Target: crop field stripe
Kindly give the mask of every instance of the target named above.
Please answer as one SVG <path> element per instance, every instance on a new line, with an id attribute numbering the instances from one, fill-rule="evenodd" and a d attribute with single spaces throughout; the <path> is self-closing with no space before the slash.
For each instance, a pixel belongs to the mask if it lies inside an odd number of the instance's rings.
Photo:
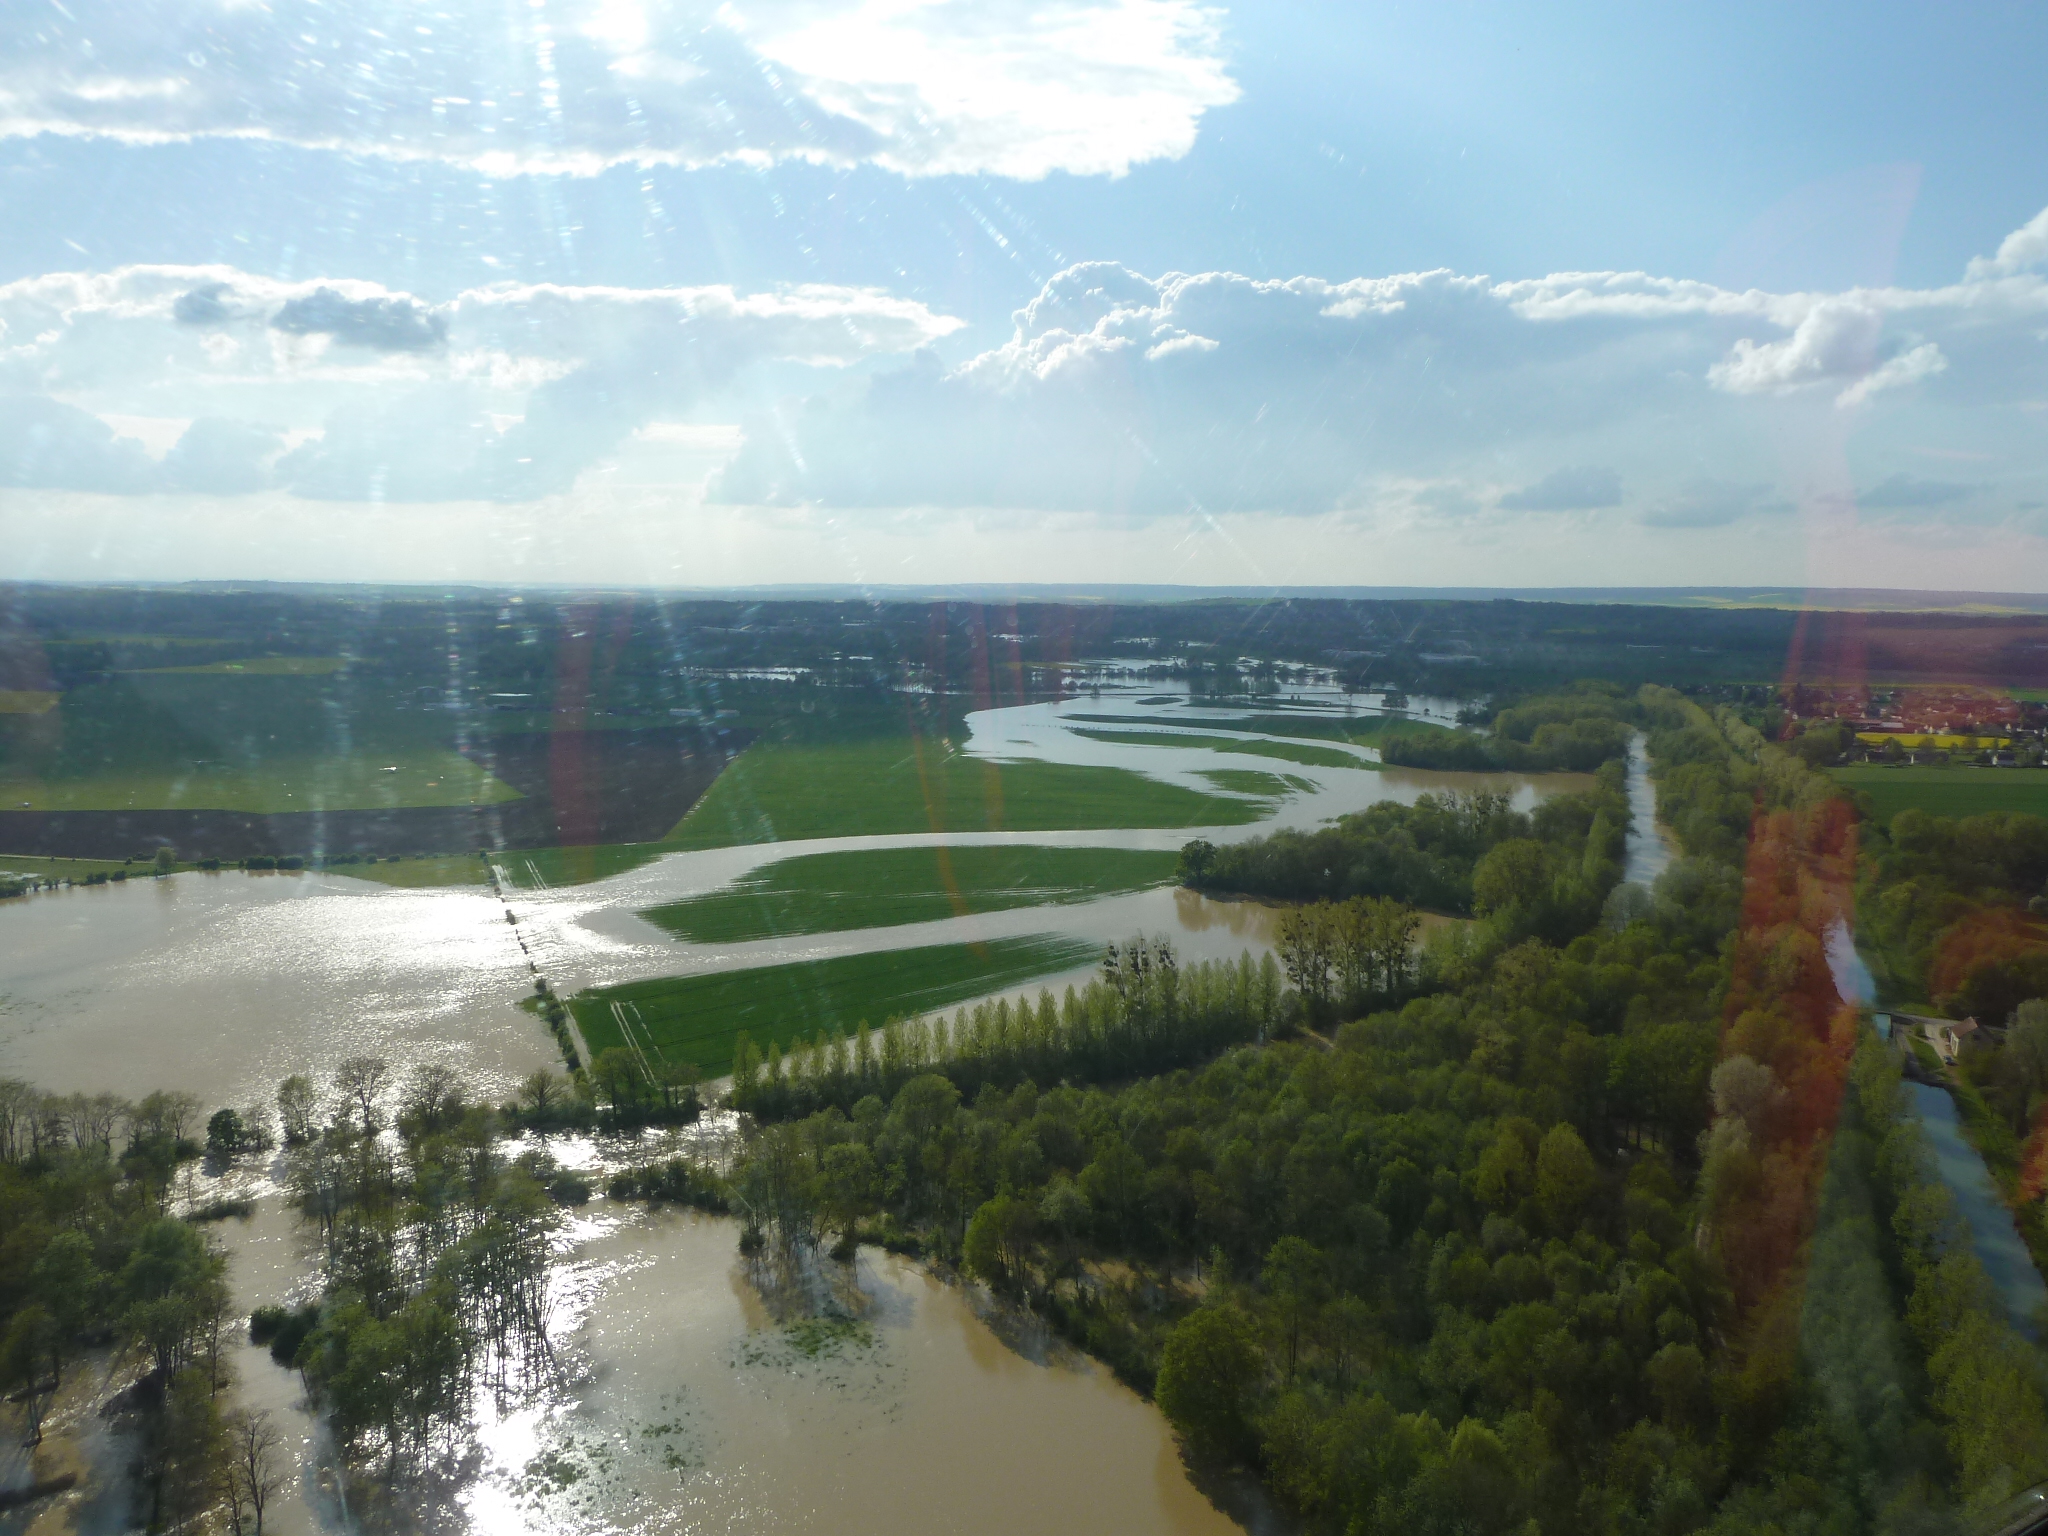
<path id="1" fill-rule="evenodd" d="M 1869 794 L 1881 822 L 1888 823 L 1900 810 L 1919 809 L 1936 816 L 1963 817 L 2000 812 L 2048 815 L 2048 770 L 1974 767 L 1899 767 L 1854 766 L 1829 771 L 1832 778 L 1844 787 Z"/>
<path id="2" fill-rule="evenodd" d="M 691 976 L 636 981 L 582 993 L 567 1001 L 592 1051 L 643 1040 L 668 1058 L 688 1060 L 709 1074 L 728 1071 L 737 1034 L 745 1030 L 764 1051 L 771 1042 L 783 1045 L 835 1027 L 850 1035 L 862 1019 L 878 1028 L 888 1017 L 929 1012 L 1086 963 L 1098 953 L 1093 942 L 1053 935 L 873 952 Z M 613 1006 L 635 1010 L 633 1038 Z"/>
<path id="3" fill-rule="evenodd" d="M 1236 754 L 1275 758 L 1309 766 L 1375 770 L 1379 764 L 1334 747 L 1271 741 L 1258 737 L 1235 738 L 1178 732 L 1117 731 L 1082 728 L 1073 733 L 1085 738 L 1116 744 L 1177 748 L 1203 748 Z"/>
<path id="4" fill-rule="evenodd" d="M 648 909 L 640 915 L 680 937 L 701 942 L 737 942 L 785 935 L 895 926 L 1035 905 L 1063 905 L 1153 888 L 1172 882 L 1178 856 L 1171 851 L 1014 845 L 994 847 L 944 846 L 832 852 L 791 857 L 766 865 L 724 889 Z"/>
<path id="5" fill-rule="evenodd" d="M 663 842 L 670 848 L 691 849 L 857 835 L 998 830 L 1022 832 L 1106 828 L 1235 825 L 1258 819 L 1263 809 L 1154 779 L 1128 769 L 969 757 L 941 739 L 896 738 L 821 744 L 759 743 L 738 756 Z"/>

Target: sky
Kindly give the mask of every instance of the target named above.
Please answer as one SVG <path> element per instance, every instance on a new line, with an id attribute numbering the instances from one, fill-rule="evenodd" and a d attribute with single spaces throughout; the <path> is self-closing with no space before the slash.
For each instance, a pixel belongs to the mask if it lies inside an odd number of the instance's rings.
<path id="1" fill-rule="evenodd" d="M 1091 582 L 1193 585 L 1786 586 L 2048 591 L 2048 48 L 2040 5 L 1196 5 L 1183 0 L 672 0 L 262 0 L 16 0 L 0 9 L 0 579 L 422 581 L 630 586 Z"/>

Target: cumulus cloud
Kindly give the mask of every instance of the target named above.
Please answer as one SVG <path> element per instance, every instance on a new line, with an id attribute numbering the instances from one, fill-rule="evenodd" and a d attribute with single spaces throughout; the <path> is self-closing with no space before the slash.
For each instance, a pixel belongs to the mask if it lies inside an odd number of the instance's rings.
<path id="1" fill-rule="evenodd" d="M 151 490 L 157 486 L 157 465 L 135 439 L 116 436 L 112 428 L 92 413 L 56 400 L 34 396 L 0 397 L 0 486 L 127 493 Z"/>
<path id="2" fill-rule="evenodd" d="M 1167 516 L 1336 515 L 1348 525 L 1489 524 L 1541 512 L 1613 513 L 1616 525 L 1709 528 L 1786 511 L 1784 444 L 1850 434 L 1873 509 L 1927 494 L 1911 449 L 2025 420 L 2038 388 L 2048 275 L 2024 270 L 1937 288 L 1777 295 L 1625 273 L 1576 273 L 1517 282 L 1439 271 L 1362 278 L 1258 280 L 1229 272 L 1145 274 L 1097 261 L 1060 271 L 1016 313 L 1010 333 L 950 362 L 935 348 L 960 322 L 885 292 L 834 287 L 641 289 L 498 284 L 437 299 L 331 274 L 292 284 L 224 267 L 134 267 L 103 274 L 61 273 L 0 285 L 0 394 L 47 403 L 30 474 L 109 488 L 274 489 L 307 498 L 356 501 L 531 500 L 587 483 L 642 427 L 730 423 L 738 446 L 694 460 L 712 501 L 735 505 L 981 510 L 1015 520 L 1056 513 L 1126 525 Z M 2048 442 L 2017 430 L 2000 440 L 2000 485 L 2029 492 L 2048 479 Z M 158 467 L 99 420 L 196 421 Z"/>
<path id="3" fill-rule="evenodd" d="M 1788 512 L 1791 504 L 1774 496 L 1769 482 L 1737 483 L 1709 478 L 1693 478 L 1684 483 L 1676 492 L 1653 503 L 1641 513 L 1640 522 L 1652 527 L 1692 529 L 1722 527 L 1755 513 Z"/>
<path id="4" fill-rule="evenodd" d="M 2031 275 L 1937 289 L 1777 295 L 1633 273 L 1575 273 L 1507 283 L 1441 271 L 1339 281 L 1259 281 L 1225 272 L 1148 277 L 1112 263 L 1083 263 L 1057 275 L 1017 313 L 1011 338 L 950 369 L 929 358 L 841 393 L 792 403 L 751 423 L 745 447 L 713 485 L 713 496 L 736 502 L 895 506 L 1037 507 L 1134 517 L 1250 509 L 1303 513 L 1384 505 L 1387 485 L 1473 477 L 1474 464 L 1586 457 L 1499 498 L 1501 511 L 1596 510 L 1624 503 L 1619 471 L 1585 466 L 1639 452 L 1638 423 L 1664 440 L 1742 435 L 1807 395 L 1845 407 L 1910 396 L 1907 387 L 1945 373 L 1951 347 L 1985 365 L 1969 388 L 1997 390 L 2048 309 L 2048 282 Z M 1715 526 L 1759 509 L 1771 499 L 1753 476 L 1728 473 L 1679 485 L 1644 476 L 1643 520 L 1667 526 Z"/>
<path id="5" fill-rule="evenodd" d="M 610 165 L 768 164 L 789 158 L 834 165 L 873 163 L 906 175 L 985 174 L 1031 179 L 1053 172 L 1120 175 L 1137 163 L 1185 154 L 1207 109 L 1235 100 L 1212 12 L 1194 0 L 575 0 L 534 0 L 511 11 L 488 0 L 458 0 L 426 10 L 391 0 L 337 7 L 314 0 L 205 0 L 142 8 L 112 0 L 69 0 L 68 5 L 0 8 L 0 135 L 74 134 L 148 143 L 207 137 L 259 138 L 392 160 L 442 160 L 492 175 L 596 172 Z M 478 47 L 482 36 L 506 37 L 503 50 Z"/>
<path id="6" fill-rule="evenodd" d="M 217 417 L 202 417 L 193 420 L 166 454 L 161 467 L 161 479 L 166 489 L 215 495 L 239 495 L 261 490 L 273 483 L 271 464 L 283 447 L 284 433 L 276 427 Z"/>
<path id="7" fill-rule="evenodd" d="M 1967 498 L 1975 494 L 1979 488 L 1973 485 L 1923 479 L 1903 473 L 1895 473 L 1857 496 L 1857 502 L 1864 507 L 1906 509 L 1940 506 Z"/>
<path id="8" fill-rule="evenodd" d="M 591 461 L 650 420 L 689 409 L 753 364 L 773 360 L 833 368 L 929 346 L 960 324 L 917 303 L 868 290 L 812 285 L 752 295 L 724 287 L 636 289 L 504 284 L 465 292 L 440 305 L 360 281 L 327 278 L 292 285 L 227 268 L 133 267 L 106 274 L 61 273 L 0 286 L 0 386 L 18 393 L 14 483 L 138 491 L 165 488 L 233 494 L 277 483 L 305 497 L 366 500 L 526 499 L 565 488 Z M 91 411 L 185 417 L 199 415 L 159 468 L 133 443 L 122 446 Z M 247 425 L 257 411 L 297 428 L 306 439 L 285 454 L 278 429 Z"/>
<path id="9" fill-rule="evenodd" d="M 268 322 L 274 329 L 294 335 L 325 335 L 345 343 L 382 351 L 427 351 L 447 343 L 448 320 L 408 297 L 374 296 L 352 300 L 325 286 L 283 303 Z M 178 304 L 183 307 L 194 295 L 183 295 Z M 211 307 L 226 308 L 215 296 Z"/>
<path id="10" fill-rule="evenodd" d="M 1709 382 L 1731 393 L 1787 393 L 1820 384 L 1841 384 L 1835 403 L 1844 407 L 1859 404 L 1880 390 L 1909 384 L 1943 371 L 1948 363 L 1934 343 L 1924 343 L 1885 357 L 1882 352 L 1885 315 L 1876 305 L 1853 296 L 1814 304 L 1786 340 L 1760 343 L 1747 338 L 1737 339 L 1730 356 L 1709 370 Z"/>
<path id="11" fill-rule="evenodd" d="M 1621 502 L 1621 483 L 1618 473 L 1609 467 L 1570 467 L 1555 470 L 1531 485 L 1502 495 L 1497 504 L 1504 510 L 1531 511 L 1563 511 L 1596 509 L 1618 506 Z"/>
<path id="12" fill-rule="evenodd" d="M 1968 266 L 1966 277 L 1972 281 L 1981 281 L 2019 273 L 2048 262 L 2048 209 L 2044 209 L 2025 225 L 2004 238 L 1994 257 L 1974 259 Z"/>

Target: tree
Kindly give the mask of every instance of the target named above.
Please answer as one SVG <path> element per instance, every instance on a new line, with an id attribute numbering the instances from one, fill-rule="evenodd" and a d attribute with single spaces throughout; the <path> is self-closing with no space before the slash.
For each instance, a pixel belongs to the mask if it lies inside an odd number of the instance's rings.
<path id="1" fill-rule="evenodd" d="M 1562 1232 L 1570 1228 L 1598 1185 L 1598 1170 L 1582 1139 L 1569 1124 L 1560 1123 L 1545 1134 L 1538 1151 L 1536 1171 L 1536 1199 L 1555 1230 Z"/>
<path id="2" fill-rule="evenodd" d="M 207 1151 L 218 1157 L 230 1157 L 245 1149 L 250 1139 L 242 1117 L 234 1108 L 221 1108 L 209 1118 L 207 1129 Z"/>
<path id="3" fill-rule="evenodd" d="M 359 1116 L 360 1127 L 367 1134 L 374 1134 L 378 1127 L 376 1102 L 389 1077 L 388 1063 L 381 1058 L 369 1056 L 353 1056 L 341 1062 L 336 1073 L 336 1089 L 346 1106 L 352 1106 Z"/>
<path id="4" fill-rule="evenodd" d="M 1180 883 L 1189 886 L 1199 886 L 1208 874 L 1217 856 L 1217 846 L 1205 839 L 1195 839 L 1184 845 L 1179 854 L 1177 872 Z"/>
<path id="5" fill-rule="evenodd" d="M 44 1412 L 58 1385 L 60 1352 L 59 1329 L 49 1313 L 42 1307 L 31 1303 L 16 1312 L 0 1345 L 0 1386 L 8 1387 L 24 1402 L 27 1421 L 27 1437 L 23 1444 L 33 1447 L 41 1443 Z"/>
<path id="6" fill-rule="evenodd" d="M 1331 973 L 1337 950 L 1336 931 L 1330 906 L 1322 903 L 1291 909 L 1282 914 L 1277 927 L 1275 947 L 1288 976 L 1313 1019 L 1325 1015 L 1331 996 Z"/>
<path id="7" fill-rule="evenodd" d="M 1549 856 L 1544 844 L 1532 838 L 1514 838 L 1495 845 L 1480 860 L 1473 871 L 1474 911 L 1482 917 L 1532 912 L 1547 901 L 1551 885 Z"/>
<path id="8" fill-rule="evenodd" d="M 825 1150 L 821 1160 L 820 1184 L 822 1205 L 826 1221 L 842 1234 L 843 1247 L 851 1249 L 860 1219 L 875 1208 L 876 1164 L 872 1150 L 861 1141 L 836 1143 Z"/>
<path id="9" fill-rule="evenodd" d="M 527 1115 L 537 1120 L 545 1120 L 552 1116 L 558 1106 L 566 1096 L 566 1082 L 556 1073 L 542 1069 L 527 1075 L 520 1083 L 517 1092 L 517 1103 Z"/>
<path id="10" fill-rule="evenodd" d="M 227 1453 L 223 1459 L 219 1494 L 228 1506 L 230 1529 L 239 1536 L 246 1530 L 253 1536 L 262 1536 L 266 1506 L 286 1480 L 285 1439 L 266 1410 L 241 1410 L 226 1416 Z"/>
<path id="11" fill-rule="evenodd" d="M 1277 1314 L 1282 1335 L 1286 1342 L 1286 1375 L 1291 1381 L 1296 1368 L 1300 1338 L 1304 1325 L 1312 1319 L 1327 1290 L 1327 1264 L 1325 1254 L 1302 1238 L 1291 1234 L 1277 1240 L 1267 1254 L 1262 1277 Z"/>
<path id="12" fill-rule="evenodd" d="M 1005 1191 L 982 1204 L 969 1222 L 963 1245 L 963 1262 L 970 1272 L 997 1288 L 1019 1284 L 1024 1277 L 1026 1261 L 1035 1226 L 1035 1214 L 1029 1202 Z"/>
<path id="13" fill-rule="evenodd" d="M 590 1081 L 600 1097 L 610 1105 L 615 1120 L 634 1116 L 649 1097 L 649 1080 L 638 1056 L 625 1047 L 610 1047 L 598 1053 L 590 1067 Z"/>
<path id="14" fill-rule="evenodd" d="M 171 873 L 177 863 L 175 850 L 166 844 L 158 848 L 154 856 L 154 868 L 156 873 L 160 875 Z"/>
<path id="15" fill-rule="evenodd" d="M 1253 1444 L 1246 1410 L 1263 1368 L 1255 1328 L 1242 1312 L 1231 1306 L 1203 1306 L 1180 1321 L 1167 1336 L 1154 1391 L 1160 1407 L 1193 1454 L 1202 1460 L 1229 1461 L 1249 1454 Z"/>
<path id="16" fill-rule="evenodd" d="M 465 1109 L 463 1085 L 457 1073 L 445 1063 L 430 1062 L 417 1065 L 405 1083 L 399 1113 L 399 1122 L 413 1137 L 443 1133 L 461 1119 Z"/>
<path id="17" fill-rule="evenodd" d="M 300 1146 L 311 1140 L 314 1133 L 317 1104 L 316 1092 L 310 1076 L 295 1074 L 284 1079 L 279 1085 L 276 1096 L 281 1131 L 286 1147 Z"/>

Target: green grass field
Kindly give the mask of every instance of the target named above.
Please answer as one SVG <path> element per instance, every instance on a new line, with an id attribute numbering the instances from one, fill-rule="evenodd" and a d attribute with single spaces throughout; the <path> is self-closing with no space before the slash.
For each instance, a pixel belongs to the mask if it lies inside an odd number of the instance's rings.
<path id="1" fill-rule="evenodd" d="M 1118 744 L 1155 747 L 1204 748 L 1289 761 L 1306 766 L 1349 768 L 1371 770 L 1380 765 L 1335 748 L 1230 737 L 1156 732 L 1078 729 L 1075 734 L 1091 739 Z"/>
<path id="2" fill-rule="evenodd" d="M 1258 820 L 1268 808 L 1153 780 L 1129 770 L 1026 761 L 997 763 L 964 755 L 936 738 L 919 741 L 907 736 L 839 742 L 757 744 L 737 758 L 663 842 L 668 849 L 691 849 L 828 837 L 924 832 L 1077 830 L 1235 825 Z"/>
<path id="3" fill-rule="evenodd" d="M 1958 817 L 1997 812 L 2024 812 L 2048 817 L 2048 771 L 2033 769 L 1913 766 L 1895 767 L 1861 764 L 1829 770 L 1833 778 L 1845 787 L 1870 794 L 1879 821 L 1887 823 L 1901 810 L 1911 808 L 1942 816 Z"/>
<path id="4" fill-rule="evenodd" d="M 649 909 L 640 914 L 679 937 L 701 942 L 738 942 L 779 936 L 895 926 L 1034 905 L 1065 904 L 1167 884 L 1174 876 L 1177 854 L 1167 851 L 1020 846 L 834 851 L 782 860 L 762 868 L 730 889 Z"/>
<path id="5" fill-rule="evenodd" d="M 709 1076 L 730 1071 L 737 1035 L 744 1030 L 762 1049 L 836 1027 L 850 1034 L 863 1019 L 878 1027 L 889 1017 L 930 1011 L 1088 963 L 1099 953 L 1095 944 L 1068 938 L 1042 936 L 969 944 L 942 945 L 683 977 L 653 979 L 583 992 L 566 1000 L 592 1052 L 628 1044 L 613 1006 L 630 1021 L 641 1049 L 668 1061 L 689 1061 Z"/>
<path id="6" fill-rule="evenodd" d="M 472 853 L 463 855 L 436 855 L 423 858 L 405 858 L 396 863 L 386 859 L 371 863 L 358 863 L 338 866 L 326 872 L 395 887 L 413 889 L 487 884 L 486 864 Z"/>
<path id="7" fill-rule="evenodd" d="M 201 665 L 141 669 L 145 674 L 224 675 L 317 677 L 331 676 L 346 664 L 341 657 L 312 657 L 270 656 L 218 662 Z"/>
<path id="8" fill-rule="evenodd" d="M 134 879 L 144 877 L 150 865 L 123 864 L 120 860 L 86 858 L 46 857 L 0 853 L 0 877 L 12 876 L 54 880 L 66 879 L 81 880 L 94 872 L 110 874 L 126 868 Z"/>
<path id="9" fill-rule="evenodd" d="M 491 804 L 520 798 L 518 792 L 452 750 L 414 746 L 403 751 L 347 756 L 301 755 L 266 758 L 259 766 L 131 767 L 80 777 L 40 778 L 0 769 L 0 808 L 48 811 L 144 809 L 219 810 L 264 813 L 318 810 L 355 810 Z"/>
<path id="10" fill-rule="evenodd" d="M 1231 793 L 1259 797 L 1268 803 L 1268 810 L 1295 790 L 1312 790 L 1316 787 L 1310 782 L 1292 775 L 1280 775 L 1261 770 L 1218 768 L 1196 770 L 1196 775 Z"/>

